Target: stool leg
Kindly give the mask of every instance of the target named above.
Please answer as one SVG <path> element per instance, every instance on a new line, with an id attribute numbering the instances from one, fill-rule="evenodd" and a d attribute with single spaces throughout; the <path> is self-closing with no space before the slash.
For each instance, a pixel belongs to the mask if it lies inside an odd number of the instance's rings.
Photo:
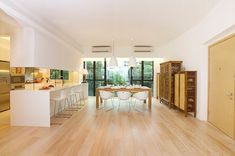
<path id="1" fill-rule="evenodd" d="M 85 105 L 85 101 L 83 93 L 81 93 L 82 95 L 83 107 Z"/>
<path id="2" fill-rule="evenodd" d="M 79 108 L 74 107 L 75 103 L 75 98 L 76 94 L 74 94 L 70 96 L 70 100 L 68 102 L 70 103 L 70 107 L 69 110 L 72 111 L 78 111 Z"/>
<path id="3" fill-rule="evenodd" d="M 82 94 L 78 93 L 79 96 L 80 106 L 83 106 L 82 103 L 81 95 Z"/>
<path id="4" fill-rule="evenodd" d="M 55 100 L 54 106 L 54 110 L 53 114 L 55 115 L 53 115 L 55 118 L 56 114 L 56 105 L 57 105 Z"/>
<path id="5" fill-rule="evenodd" d="M 60 109 L 61 109 L 59 114 L 57 115 L 62 115 L 58 117 L 65 118 L 69 118 L 73 115 L 71 114 L 62 113 L 65 109 L 67 103 L 66 102 L 67 98 L 65 99 L 60 101 L 60 106 L 59 104 Z M 63 103 L 62 102 L 64 102 L 64 106 Z"/>
<path id="6" fill-rule="evenodd" d="M 77 95 L 77 93 L 75 93 L 75 102 L 76 104 L 78 109 L 81 109 L 81 107 L 79 107 Z"/>
<path id="7" fill-rule="evenodd" d="M 65 99 L 65 103 L 67 103 L 67 108 L 64 109 L 67 110 L 70 116 L 71 114 L 72 116 L 72 111 L 71 113 L 72 109 L 72 104 L 70 98 L 71 97 L 69 97 Z"/>

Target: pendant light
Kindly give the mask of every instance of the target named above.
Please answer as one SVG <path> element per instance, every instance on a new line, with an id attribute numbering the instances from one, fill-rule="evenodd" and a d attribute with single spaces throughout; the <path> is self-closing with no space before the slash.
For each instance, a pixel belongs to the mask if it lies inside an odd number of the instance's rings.
<path id="1" fill-rule="evenodd" d="M 137 66 L 137 62 L 135 57 L 133 56 L 132 55 L 129 59 L 129 67 L 136 67 Z"/>
<path id="2" fill-rule="evenodd" d="M 136 67 L 137 66 L 137 62 L 136 59 L 133 54 L 133 50 L 131 53 L 131 55 L 129 59 L 129 67 Z M 130 40 L 133 42 L 133 39 Z"/>
<path id="3" fill-rule="evenodd" d="M 112 56 L 109 63 L 109 67 L 112 68 L 118 67 L 118 64 L 117 59 L 114 54 L 114 39 L 113 41 L 112 52 Z"/>

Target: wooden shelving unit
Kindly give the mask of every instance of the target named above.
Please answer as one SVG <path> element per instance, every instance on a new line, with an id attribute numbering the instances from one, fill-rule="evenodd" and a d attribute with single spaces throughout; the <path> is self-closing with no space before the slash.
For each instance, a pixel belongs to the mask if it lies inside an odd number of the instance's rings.
<path id="1" fill-rule="evenodd" d="M 197 94 L 197 87 L 196 89 L 197 83 L 197 72 L 195 71 L 183 71 L 176 74 L 175 75 L 175 80 L 174 100 L 175 101 L 174 105 L 185 112 L 185 116 L 187 116 L 189 112 L 192 112 L 195 118 L 196 116 L 196 112 Z"/>
<path id="2" fill-rule="evenodd" d="M 181 70 L 182 62 L 183 61 L 169 61 L 160 64 L 160 86 L 159 91 L 160 102 L 163 103 L 167 104 L 171 109 L 174 104 L 174 74 L 179 72 Z"/>

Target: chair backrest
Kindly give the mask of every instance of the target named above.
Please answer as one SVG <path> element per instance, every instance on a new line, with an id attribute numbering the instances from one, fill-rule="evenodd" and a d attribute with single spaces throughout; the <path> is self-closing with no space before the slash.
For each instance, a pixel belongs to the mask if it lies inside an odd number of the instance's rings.
<path id="1" fill-rule="evenodd" d="M 77 86 L 73 88 L 74 92 L 82 92 L 82 86 L 80 85 L 81 86 Z"/>
<path id="2" fill-rule="evenodd" d="M 131 97 L 131 93 L 126 91 L 121 91 L 117 92 L 117 95 L 120 100 L 127 100 Z"/>
<path id="3" fill-rule="evenodd" d="M 70 93 L 74 93 L 78 92 L 78 89 L 76 87 L 72 87 L 70 90 Z"/>
<path id="4" fill-rule="evenodd" d="M 136 93 L 132 96 L 140 100 L 146 100 L 148 97 L 148 93 L 145 91 L 140 92 Z"/>
<path id="5" fill-rule="evenodd" d="M 100 95 L 101 99 L 102 99 L 106 100 L 112 98 L 113 97 L 113 93 L 112 93 L 108 91 L 100 91 Z"/>

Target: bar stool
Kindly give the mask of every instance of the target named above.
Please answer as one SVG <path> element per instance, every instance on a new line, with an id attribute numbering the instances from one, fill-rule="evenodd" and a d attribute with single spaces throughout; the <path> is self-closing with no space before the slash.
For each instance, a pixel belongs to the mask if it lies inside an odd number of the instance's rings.
<path id="1" fill-rule="evenodd" d="M 54 97 L 50 99 L 50 100 L 54 102 L 54 109 L 53 116 L 56 118 L 69 118 L 73 115 L 72 114 L 62 113 L 65 109 L 66 108 L 66 104 L 69 105 L 68 97 L 66 95 L 65 91 L 63 90 L 61 91 L 60 92 L 59 96 Z"/>
<path id="2" fill-rule="evenodd" d="M 79 107 L 78 101 L 77 94 L 75 90 L 75 88 L 71 88 L 70 91 L 69 95 L 70 103 L 70 108 L 72 111 L 76 111 L 82 107 Z"/>
<path id="3" fill-rule="evenodd" d="M 78 100 L 79 98 L 80 106 L 84 106 L 85 104 L 85 100 L 83 92 L 81 88 L 81 86 L 77 87 L 79 88 L 74 89 L 74 94 L 75 92 L 77 99 L 78 97 L 77 102 Z M 83 105 L 82 103 L 83 101 Z"/>

